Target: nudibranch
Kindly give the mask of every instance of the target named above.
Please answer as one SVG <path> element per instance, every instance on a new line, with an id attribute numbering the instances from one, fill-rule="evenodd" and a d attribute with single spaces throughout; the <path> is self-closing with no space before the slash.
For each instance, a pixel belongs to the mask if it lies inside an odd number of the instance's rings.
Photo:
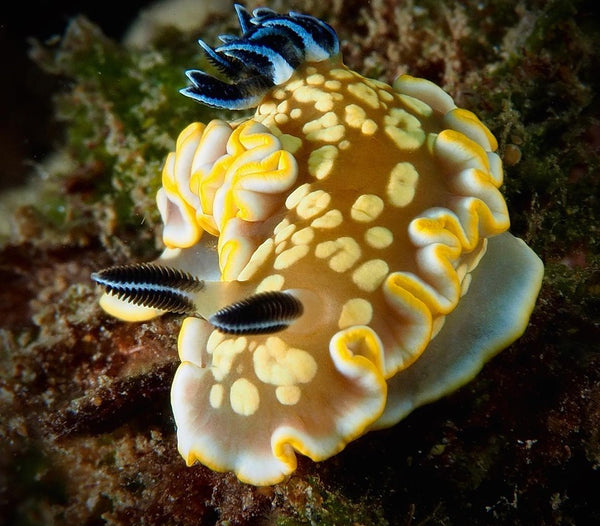
<path id="1" fill-rule="evenodd" d="M 402 74 L 391 86 L 359 75 L 342 64 L 337 35 L 329 25 L 313 17 L 292 12 L 284 16 L 264 7 L 250 12 L 236 4 L 242 36 L 223 35 L 215 49 L 200 41 L 211 71 L 187 70 L 191 84 L 182 94 L 209 106 L 228 109 L 257 108 L 252 117 L 235 122 L 192 123 L 183 130 L 165 163 L 157 202 L 164 224 L 165 251 L 155 262 L 110 268 L 92 275 L 106 289 L 100 303 L 108 313 L 128 321 L 146 320 L 168 311 L 186 315 L 177 341 L 181 362 L 173 381 L 171 396 L 180 453 L 189 466 L 197 461 L 217 471 L 233 471 L 241 481 L 256 485 L 276 484 L 296 469 L 297 452 L 319 462 L 341 451 L 347 443 L 370 430 L 393 425 L 418 406 L 447 394 L 473 378 L 488 359 L 519 337 L 525 329 L 541 284 L 543 264 L 527 245 L 507 232 L 510 218 L 501 192 L 503 172 L 495 137 L 472 112 L 457 107 L 450 95 L 429 81 Z"/>

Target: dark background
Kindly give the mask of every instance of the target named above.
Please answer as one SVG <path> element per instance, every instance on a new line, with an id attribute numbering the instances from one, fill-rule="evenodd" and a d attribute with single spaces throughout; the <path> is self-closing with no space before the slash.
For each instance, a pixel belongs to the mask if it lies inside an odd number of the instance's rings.
<path id="1" fill-rule="evenodd" d="M 130 0 L 93 2 L 71 1 L 33 1 L 10 2 L 13 12 L 0 14 L 0 62 L 2 69 L 0 85 L 0 190 L 23 183 L 36 162 L 40 162 L 60 139 L 60 128 L 53 122 L 51 98 L 53 91 L 59 87 L 49 78 L 28 58 L 29 42 L 31 38 L 43 41 L 62 34 L 70 19 L 79 14 L 83 14 L 96 24 L 110 37 L 120 39 L 141 8 L 150 5 L 155 2 Z"/>

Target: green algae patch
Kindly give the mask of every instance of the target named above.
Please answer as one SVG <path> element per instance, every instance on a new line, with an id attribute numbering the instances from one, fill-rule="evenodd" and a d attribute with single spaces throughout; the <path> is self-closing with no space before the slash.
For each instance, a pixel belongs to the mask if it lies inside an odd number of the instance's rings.
<path id="1" fill-rule="evenodd" d="M 34 42 L 30 55 L 43 70 L 55 78 L 59 87 L 54 97 L 56 119 L 63 124 L 64 142 L 53 162 L 46 165 L 47 174 L 46 187 L 53 188 L 56 197 L 49 202 L 69 200 L 71 214 L 61 218 L 57 212 L 66 207 L 64 202 L 53 207 L 39 206 L 38 211 L 53 221 L 62 218 L 66 227 L 72 217 L 85 217 L 107 234 L 118 228 L 136 227 L 145 222 L 145 231 L 152 232 L 159 219 L 154 199 L 160 184 L 160 175 L 165 156 L 174 146 L 174 139 L 182 127 L 195 120 L 206 121 L 211 119 L 210 111 L 182 97 L 178 90 L 186 85 L 184 71 L 198 62 L 198 47 L 194 39 L 184 42 L 176 37 L 162 39 L 160 49 L 131 50 L 106 37 L 99 28 L 82 16 L 70 21 L 63 37 L 43 44 Z"/>

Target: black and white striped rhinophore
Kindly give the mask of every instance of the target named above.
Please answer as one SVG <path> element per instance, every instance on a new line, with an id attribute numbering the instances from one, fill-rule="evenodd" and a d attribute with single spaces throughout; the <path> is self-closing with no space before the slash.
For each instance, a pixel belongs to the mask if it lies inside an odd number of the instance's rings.
<path id="1" fill-rule="evenodd" d="M 265 334 L 277 332 L 286 328 L 303 313 L 303 306 L 300 300 L 290 293 L 275 291 L 269 291 L 255 294 L 220 310 L 209 318 L 209 322 L 215 326 L 221 332 L 240 335 Z"/>
<path id="2" fill-rule="evenodd" d="M 136 264 L 111 267 L 92 274 L 91 278 L 104 288 L 106 292 L 113 295 L 122 300 L 128 301 L 136 305 L 152 308 L 178 314 L 191 314 L 195 312 L 194 295 L 204 287 L 204 282 L 186 272 L 176 269 L 149 263 Z"/>
<path id="3" fill-rule="evenodd" d="M 272 87 L 286 82 L 303 62 L 318 62 L 339 54 L 339 41 L 334 30 L 324 22 L 314 17 L 293 12 L 283 16 L 267 8 L 256 8 L 251 15 L 243 6 L 236 3 L 235 7 L 242 32 L 242 36 L 226 35 L 218 36 L 223 44 L 213 49 L 200 39 L 199 43 L 212 65 L 219 71 L 225 80 L 218 79 L 200 70 L 189 70 L 185 73 L 193 85 L 182 89 L 181 93 L 209 106 L 232 110 L 256 107 L 267 91 Z"/>

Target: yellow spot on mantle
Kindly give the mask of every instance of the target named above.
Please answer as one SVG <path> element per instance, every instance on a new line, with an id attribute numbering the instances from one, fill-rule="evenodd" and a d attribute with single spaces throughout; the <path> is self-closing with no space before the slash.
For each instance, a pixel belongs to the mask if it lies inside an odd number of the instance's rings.
<path id="1" fill-rule="evenodd" d="M 240 281 L 247 281 L 253 276 L 255 272 L 261 268 L 270 255 L 273 250 L 274 243 L 272 239 L 269 238 L 262 243 L 254 252 L 246 265 L 239 274 L 237 278 Z"/>
<path id="2" fill-rule="evenodd" d="M 219 384 L 215 384 L 210 388 L 209 398 L 209 402 L 211 406 L 215 409 L 217 409 L 221 407 L 224 397 L 224 389 L 223 385 Z"/>
<path id="3" fill-rule="evenodd" d="M 339 329 L 343 329 L 355 325 L 367 325 L 372 321 L 373 309 L 370 302 L 362 298 L 353 298 L 344 303 L 338 322 Z"/>
<path id="4" fill-rule="evenodd" d="M 326 128 L 310 132 L 306 136 L 306 140 L 314 142 L 321 141 L 319 142 L 335 143 L 339 142 L 345 134 L 345 128 L 342 124 L 339 124 Z"/>
<path id="5" fill-rule="evenodd" d="M 413 200 L 415 193 L 419 175 L 414 166 L 408 162 L 400 162 L 392 169 L 386 190 L 388 200 L 393 206 L 400 207 L 406 206 Z"/>
<path id="6" fill-rule="evenodd" d="M 362 264 L 353 272 L 352 277 L 353 282 L 362 290 L 369 292 L 376 290 L 383 281 L 389 272 L 389 268 L 386 262 L 380 259 L 373 259 Z"/>
<path id="7" fill-rule="evenodd" d="M 409 95 L 403 94 L 397 94 L 398 97 L 406 107 L 418 115 L 427 118 L 433 113 L 433 109 L 429 105 L 422 101 L 416 98 Z"/>
<path id="8" fill-rule="evenodd" d="M 379 226 L 376 226 L 369 229 L 365 232 L 365 240 L 368 245 L 374 248 L 379 249 L 383 249 L 388 247 L 393 241 L 393 233 L 387 228 Z"/>
<path id="9" fill-rule="evenodd" d="M 319 130 L 331 127 L 338 124 L 339 120 L 337 116 L 334 112 L 328 112 L 318 118 L 308 122 L 303 126 L 302 131 L 305 135 Z"/>
<path id="10" fill-rule="evenodd" d="M 296 245 L 304 245 L 308 244 L 313 240 L 314 236 L 314 229 L 311 227 L 306 227 L 294 233 L 291 239 L 292 243 Z"/>
<path id="11" fill-rule="evenodd" d="M 364 122 L 366 118 L 366 113 L 364 109 L 356 104 L 351 104 L 345 107 L 345 120 L 348 125 L 354 128 L 360 128 Z"/>
<path id="12" fill-rule="evenodd" d="M 384 117 L 385 131 L 388 136 L 393 140 L 398 148 L 408 150 L 413 150 L 419 148 L 425 140 L 425 133 L 422 129 L 420 121 L 415 117 L 401 108 L 392 108 L 389 113 Z"/>
<path id="13" fill-rule="evenodd" d="M 265 343 L 258 346 L 254 352 L 253 357 L 254 370 L 257 376 L 262 382 L 278 386 L 288 386 L 300 383 L 309 383 L 317 373 L 317 364 L 314 358 L 305 350 L 289 347 L 285 341 L 278 337 L 272 336 L 267 339 Z"/>
<path id="14" fill-rule="evenodd" d="M 278 291 L 282 290 L 285 281 L 284 277 L 280 274 L 272 274 L 272 275 L 265 277 L 258 286 L 255 291 L 257 293 L 267 291 Z"/>
<path id="15" fill-rule="evenodd" d="M 371 135 L 375 134 L 378 128 L 378 125 L 371 119 L 366 119 L 363 123 L 361 127 L 361 132 L 366 135 Z"/>
<path id="16" fill-rule="evenodd" d="M 232 385 L 230 389 L 230 401 L 233 411 L 238 414 L 244 416 L 249 416 L 253 414 L 258 410 L 260 402 L 260 396 L 257 387 L 250 381 L 244 378 L 238 378 Z"/>
<path id="17" fill-rule="evenodd" d="M 309 250 L 309 245 L 296 245 L 284 251 L 278 255 L 274 262 L 273 267 L 274 269 L 279 270 L 288 268 L 294 264 L 308 254 Z"/>
<path id="18" fill-rule="evenodd" d="M 333 145 L 325 145 L 311 152 L 308 161 L 308 169 L 310 174 L 317 179 L 322 180 L 326 178 L 331 172 L 334 166 L 335 161 L 339 153 L 339 151 L 337 147 Z"/>
<path id="19" fill-rule="evenodd" d="M 286 240 L 295 232 L 296 228 L 296 224 L 288 224 L 288 225 L 276 230 L 274 241 L 278 244 Z"/>
<path id="20" fill-rule="evenodd" d="M 301 200 L 309 193 L 310 189 L 310 184 L 305 183 L 294 190 L 287 198 L 285 202 L 285 206 L 289 209 L 296 207 Z"/>
<path id="21" fill-rule="evenodd" d="M 316 257 L 323 259 L 330 258 L 328 263 L 330 268 L 335 271 L 341 273 L 351 268 L 361 256 L 361 249 L 359 244 L 351 237 L 341 237 L 335 240 L 331 240 L 320 243 L 316 246 L 315 253 Z"/>
<path id="22" fill-rule="evenodd" d="M 353 73 L 346 69 L 339 69 L 335 68 L 337 69 L 332 69 L 330 72 L 330 76 L 335 79 L 340 80 L 347 80 L 351 79 L 356 76 Z"/>
<path id="23" fill-rule="evenodd" d="M 335 228 L 340 225 L 343 221 L 343 217 L 341 213 L 338 209 L 332 209 L 327 211 L 324 215 L 315 219 L 311 222 L 311 226 L 317 229 L 330 229 Z"/>
<path id="24" fill-rule="evenodd" d="M 346 87 L 350 93 L 370 107 L 374 109 L 379 108 L 379 99 L 376 92 L 371 88 L 361 81 L 356 83 L 350 84 Z"/>
<path id="25" fill-rule="evenodd" d="M 370 222 L 376 219 L 381 213 L 384 207 L 384 203 L 382 199 L 376 195 L 372 194 L 361 194 L 352 205 L 350 214 L 353 219 L 358 222 Z"/>
<path id="26" fill-rule="evenodd" d="M 213 356 L 213 360 L 211 369 L 214 379 L 218 382 L 222 381 L 231 371 L 235 357 L 246 349 L 247 343 L 247 339 L 244 337 L 239 337 L 234 339 L 229 338 L 224 340 L 217 345 L 212 352 Z"/>
<path id="27" fill-rule="evenodd" d="M 278 386 L 275 391 L 277 399 L 282 405 L 295 405 L 299 402 L 301 395 L 301 391 L 299 387 L 294 385 L 289 386 Z"/>
<path id="28" fill-rule="evenodd" d="M 316 73 L 311 75 L 306 78 L 306 84 L 311 85 L 315 86 L 323 84 L 325 80 L 324 76 Z"/>
<path id="29" fill-rule="evenodd" d="M 331 198 L 330 194 L 320 189 L 312 192 L 303 197 L 299 203 L 298 203 L 296 211 L 299 216 L 304 219 L 309 219 L 325 211 L 329 205 Z"/>

